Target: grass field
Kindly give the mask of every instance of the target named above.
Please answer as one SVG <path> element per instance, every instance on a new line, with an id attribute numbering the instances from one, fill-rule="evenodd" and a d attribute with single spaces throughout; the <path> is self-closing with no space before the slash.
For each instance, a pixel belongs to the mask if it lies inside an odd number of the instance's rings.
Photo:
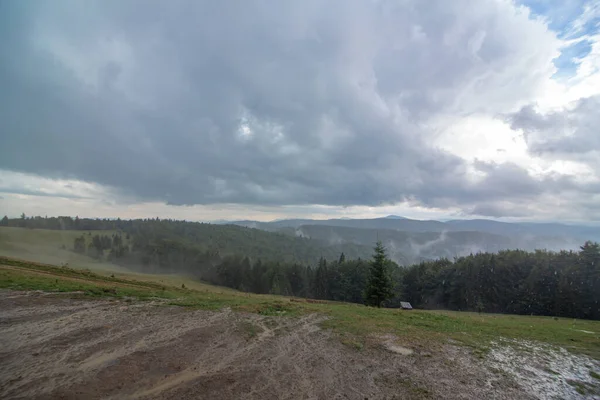
<path id="1" fill-rule="evenodd" d="M 502 339 L 512 339 L 534 341 L 564 348 L 575 354 L 585 354 L 600 360 L 600 322 L 547 317 L 503 315 L 440 311 L 376 309 L 354 304 L 327 302 L 317 303 L 277 296 L 250 294 L 204 284 L 181 277 L 112 272 L 96 272 L 68 267 L 61 267 L 4 257 L 0 257 L 0 287 L 17 290 L 36 290 L 64 292 L 66 296 L 129 297 L 143 300 L 152 299 L 163 299 L 167 304 L 206 309 L 218 309 L 230 306 L 233 310 L 291 317 L 311 313 L 319 313 L 329 316 L 322 326 L 338 333 L 342 342 L 358 349 L 362 348 L 372 337 L 387 334 L 397 335 L 399 341 L 417 347 L 441 346 L 450 340 L 472 348 L 475 353 L 485 354 L 492 344 Z"/>
<path id="2" fill-rule="evenodd" d="M 32 229 L 9 227 L 0 227 L 0 256 L 4 256 L 25 259 L 37 262 L 58 265 L 70 264 L 80 268 L 86 268 L 99 271 L 126 271 L 118 266 L 107 262 L 99 261 L 85 255 L 77 254 L 72 251 L 74 239 L 82 235 L 90 239 L 90 235 L 99 234 L 112 235 L 116 231 L 88 231 Z"/>

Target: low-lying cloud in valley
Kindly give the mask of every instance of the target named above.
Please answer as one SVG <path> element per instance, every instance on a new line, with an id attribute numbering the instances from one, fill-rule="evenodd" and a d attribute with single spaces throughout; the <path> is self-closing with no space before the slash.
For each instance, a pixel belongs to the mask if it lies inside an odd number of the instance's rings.
<path id="1" fill-rule="evenodd" d="M 132 0 L 73 2 L 3 2 L 0 6 L 0 118 L 2 126 L 0 153 L 0 189 L 9 214 L 17 215 L 26 207 L 36 208 L 36 196 L 55 196 L 50 212 L 58 214 L 96 205 L 103 214 L 126 217 L 142 210 L 166 216 L 187 215 L 177 206 L 195 205 L 205 211 L 197 215 L 190 207 L 187 219 L 229 218 L 228 206 L 251 210 L 265 219 L 315 213 L 339 215 L 348 207 L 358 215 L 396 214 L 479 216 L 571 221 L 600 221 L 600 144 L 597 133 L 600 86 L 600 46 L 597 7 L 574 3 L 569 22 L 559 24 L 536 8 L 535 3 L 500 0 L 462 1 L 373 1 L 241 2 Z M 30 189 L 34 180 L 69 183 L 54 189 Z M 588 43 L 585 51 L 558 64 L 576 44 Z"/>

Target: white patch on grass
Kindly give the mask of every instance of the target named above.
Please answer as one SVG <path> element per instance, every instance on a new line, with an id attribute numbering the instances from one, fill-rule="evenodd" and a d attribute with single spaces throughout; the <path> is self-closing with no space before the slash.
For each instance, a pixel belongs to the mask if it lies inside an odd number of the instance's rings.
<path id="1" fill-rule="evenodd" d="M 600 369 L 600 363 L 587 356 L 572 354 L 563 348 L 559 348 L 527 341 L 506 340 L 494 344 L 487 358 L 488 365 L 493 368 L 500 369 L 513 376 L 518 385 L 529 394 L 538 399 L 600 399 L 600 382 L 592 377 L 592 372 L 598 373 Z"/>

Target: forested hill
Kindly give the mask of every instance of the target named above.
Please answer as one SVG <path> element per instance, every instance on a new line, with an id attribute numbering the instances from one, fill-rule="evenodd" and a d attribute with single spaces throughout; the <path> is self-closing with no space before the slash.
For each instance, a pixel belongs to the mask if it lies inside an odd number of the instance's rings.
<path id="1" fill-rule="evenodd" d="M 184 272 L 209 282 L 244 291 L 363 303 L 372 248 L 364 246 L 326 246 L 316 240 L 227 225 L 218 226 L 206 224 L 154 219 L 128 221 L 38 217 L 0 220 L 0 225 L 33 228 L 81 230 L 81 235 L 75 237 L 73 247 L 69 250 L 137 270 L 165 273 Z M 384 305 L 397 306 L 402 299 L 420 308 L 442 308 L 455 310 L 562 316 L 580 318 L 600 319 L 600 245 L 587 241 L 578 251 L 539 251 L 508 250 L 472 254 L 451 260 L 446 258 L 414 264 L 403 268 L 388 259 L 387 268 L 393 284 L 393 297 Z"/>
<path id="2" fill-rule="evenodd" d="M 331 244 L 321 240 L 291 236 L 276 232 L 272 232 L 232 225 L 221 225 L 184 221 L 152 219 L 123 220 L 119 219 L 95 219 L 63 217 L 24 217 L 12 219 L 5 217 L 0 220 L 0 226 L 58 230 L 103 231 L 117 231 L 128 237 L 129 243 L 135 252 L 155 255 L 186 251 L 201 253 L 208 257 L 215 255 L 244 255 L 252 259 L 273 260 L 286 262 L 317 263 L 320 258 L 335 259 L 343 252 L 350 258 L 369 258 L 371 254 L 371 245 L 358 245 L 350 243 Z M 104 246 L 103 250 L 108 250 L 111 246 Z"/>
<path id="3" fill-rule="evenodd" d="M 509 223 L 490 220 L 459 220 L 451 221 L 415 220 L 394 216 L 389 216 L 384 218 L 362 219 L 331 219 L 325 220 L 293 219 L 268 222 L 244 221 L 235 221 L 231 223 L 273 232 L 282 232 L 292 236 L 318 239 L 326 243 L 337 244 L 351 243 L 370 246 L 379 238 L 387 248 L 390 256 L 394 261 L 402 265 L 406 265 L 445 257 L 451 259 L 477 252 L 496 252 L 508 249 L 518 249 L 531 251 L 542 249 L 558 251 L 563 250 L 577 250 L 581 244 L 588 240 L 600 241 L 600 226 L 571 225 L 552 223 Z"/>
<path id="4" fill-rule="evenodd" d="M 370 258 L 372 245 L 379 239 L 387 249 L 389 258 L 398 264 L 405 266 L 420 262 L 444 258 L 450 259 L 480 252 L 496 252 L 508 249 L 518 249 L 532 251 L 538 249 L 561 250 L 576 250 L 585 240 L 594 240 L 594 236 L 581 239 L 547 236 L 490 233 L 483 231 L 467 230 L 475 223 L 479 228 L 493 221 L 466 221 L 457 225 L 466 227 L 464 231 L 451 230 L 437 231 L 447 225 L 436 221 L 421 221 L 392 217 L 367 220 L 327 220 L 315 225 L 304 224 L 313 220 L 287 220 L 261 224 L 255 228 L 250 221 L 240 225 L 203 223 L 162 219 L 139 219 L 135 220 L 74 218 L 70 217 L 23 217 L 11 219 L 5 217 L 0 221 L 0 225 L 15 227 L 62 230 L 100 231 L 105 230 L 118 231 L 130 235 L 137 252 L 146 251 L 154 254 L 170 252 L 169 248 L 184 248 L 209 254 L 229 255 L 240 254 L 255 259 L 309 263 L 314 265 L 321 257 L 331 260 L 337 258 L 342 251 L 348 258 Z M 506 230 L 514 224 L 493 223 Z M 415 227 L 435 229 L 435 231 L 414 231 Z M 406 227 L 407 231 L 383 227 Z M 337 226 L 338 222 L 349 226 Z"/>
<path id="5" fill-rule="evenodd" d="M 349 243 L 370 246 L 379 239 L 386 247 L 390 258 L 401 265 L 406 265 L 443 258 L 453 259 L 457 257 L 483 252 L 496 252 L 508 249 L 534 250 L 539 249 L 577 249 L 585 241 L 567 240 L 562 238 L 543 236 L 535 236 L 503 235 L 477 231 L 419 232 L 409 232 L 386 229 L 374 229 L 332 226 L 324 225 L 303 225 L 298 227 L 279 228 L 278 232 L 286 233 L 290 235 L 316 239 L 329 244 L 345 244 Z"/>

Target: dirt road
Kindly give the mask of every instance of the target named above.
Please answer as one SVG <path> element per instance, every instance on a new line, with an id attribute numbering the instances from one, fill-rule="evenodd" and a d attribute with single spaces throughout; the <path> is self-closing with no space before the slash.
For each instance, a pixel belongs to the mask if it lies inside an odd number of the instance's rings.
<path id="1" fill-rule="evenodd" d="M 494 374 L 462 348 L 450 346 L 430 352 L 425 349 L 410 349 L 410 344 L 389 345 L 393 338 L 374 338 L 362 351 L 343 345 L 335 335 L 319 328 L 320 316 L 312 315 L 299 318 L 269 317 L 223 310 L 219 312 L 198 311 L 156 303 L 108 300 L 71 299 L 43 293 L 0 291 L 0 399 L 258 399 L 413 399 L 433 398 L 456 399 L 528 399 L 510 377 Z"/>

